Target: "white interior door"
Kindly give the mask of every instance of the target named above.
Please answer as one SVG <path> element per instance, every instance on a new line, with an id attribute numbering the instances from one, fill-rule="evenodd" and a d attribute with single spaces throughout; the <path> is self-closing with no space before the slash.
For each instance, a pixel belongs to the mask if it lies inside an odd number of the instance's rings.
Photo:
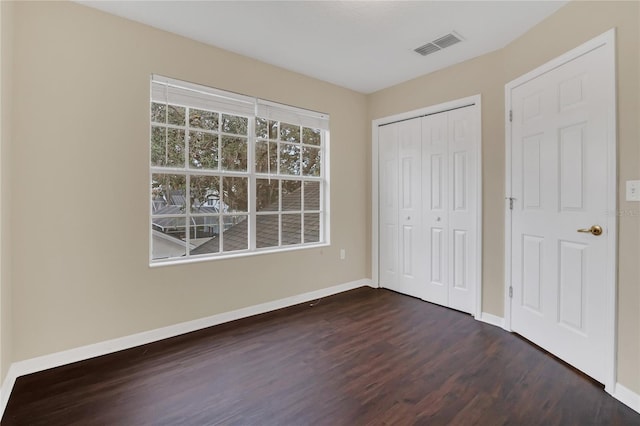
<path id="1" fill-rule="evenodd" d="M 604 360 L 608 358 L 610 328 L 608 330 L 607 305 L 611 283 L 607 273 L 611 259 L 609 239 L 614 237 L 615 229 L 608 229 L 609 171 L 610 157 L 608 120 L 613 114 L 611 110 L 613 91 L 611 55 L 603 47 L 595 49 L 512 88 L 510 92 L 513 117 L 511 125 L 511 184 L 514 201 L 511 235 L 511 284 L 513 288 L 510 328 L 603 383 L 607 381 L 607 368 Z M 601 235 L 592 226 L 602 228 Z M 579 230 L 594 229 L 593 233 Z"/>

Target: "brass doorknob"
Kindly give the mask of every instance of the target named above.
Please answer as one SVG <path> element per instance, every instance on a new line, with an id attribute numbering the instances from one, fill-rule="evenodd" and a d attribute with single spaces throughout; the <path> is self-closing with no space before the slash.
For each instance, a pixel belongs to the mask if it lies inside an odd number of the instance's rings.
<path id="1" fill-rule="evenodd" d="M 597 225 L 594 225 L 590 227 L 592 228 L 584 229 L 578 229 L 577 232 L 588 233 L 590 233 L 596 236 L 598 236 L 602 234 L 603 230 L 601 226 Z"/>

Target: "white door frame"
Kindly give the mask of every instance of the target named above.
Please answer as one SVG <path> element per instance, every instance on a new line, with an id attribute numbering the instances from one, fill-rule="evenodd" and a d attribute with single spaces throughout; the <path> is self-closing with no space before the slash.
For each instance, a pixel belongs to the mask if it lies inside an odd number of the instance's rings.
<path id="1" fill-rule="evenodd" d="M 447 102 L 373 120 L 372 125 L 372 235 L 371 240 L 372 250 L 371 254 L 372 280 L 374 286 L 380 287 L 379 280 L 379 156 L 378 127 L 385 124 L 411 119 L 474 105 L 474 111 L 475 135 L 478 146 L 476 159 L 477 175 L 476 201 L 477 209 L 476 228 L 477 236 L 476 247 L 477 265 L 474 278 L 476 283 L 476 300 L 474 318 L 479 319 L 482 312 L 482 202 L 482 155 L 481 94 L 476 95 Z"/>
<path id="2" fill-rule="evenodd" d="M 616 91 L 615 42 L 615 29 L 611 29 L 603 34 L 556 58 L 512 81 L 505 85 L 505 136 L 506 158 L 505 181 L 506 200 L 505 209 L 505 272 L 504 303 L 505 309 L 504 328 L 511 332 L 511 306 L 512 300 L 509 295 L 509 289 L 511 285 L 511 271 L 512 257 L 511 236 L 512 217 L 508 199 L 512 196 L 511 177 L 511 131 L 510 112 L 512 108 L 511 101 L 511 92 L 517 87 L 539 76 L 563 65 L 597 48 L 605 49 L 609 59 L 608 64 L 612 85 L 610 89 L 612 94 L 611 103 L 608 107 L 610 113 L 607 119 L 607 186 L 608 190 L 606 227 L 609 229 L 606 265 L 607 283 L 607 297 L 603 304 L 607 330 L 610 330 L 608 345 L 604 362 L 607 373 L 607 378 L 604 384 L 606 392 L 613 393 L 616 379 L 616 359 L 617 331 L 616 326 L 617 306 L 616 299 L 617 277 L 617 222 L 616 218 L 617 176 Z"/>

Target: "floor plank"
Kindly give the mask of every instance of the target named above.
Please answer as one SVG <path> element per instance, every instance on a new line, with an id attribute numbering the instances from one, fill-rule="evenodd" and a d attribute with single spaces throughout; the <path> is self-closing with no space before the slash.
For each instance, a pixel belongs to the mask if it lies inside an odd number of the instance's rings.
<path id="1" fill-rule="evenodd" d="M 1 425 L 412 425 L 640 425 L 640 415 L 611 397 L 587 378 L 529 343 L 500 329 L 474 320 L 471 316 L 388 291 L 362 288 L 319 300 L 315 305 L 304 304 L 19 378 L 12 393 Z"/>

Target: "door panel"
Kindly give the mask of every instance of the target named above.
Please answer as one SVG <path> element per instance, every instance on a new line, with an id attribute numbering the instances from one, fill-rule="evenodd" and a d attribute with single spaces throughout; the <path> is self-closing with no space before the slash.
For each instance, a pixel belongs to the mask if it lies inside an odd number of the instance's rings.
<path id="1" fill-rule="evenodd" d="M 463 211 L 467 209 L 467 188 L 466 190 L 467 182 L 467 164 L 466 157 L 467 153 L 464 151 L 453 153 L 453 186 L 452 184 L 453 198 L 454 202 L 452 207 L 454 211 Z"/>
<path id="2" fill-rule="evenodd" d="M 576 230 L 607 223 L 607 119 L 611 82 L 607 69 L 607 56 L 603 48 L 598 48 L 512 89 L 511 96 L 513 119 L 511 131 L 512 196 L 516 199 L 512 216 L 512 282 L 511 328 L 599 381 L 606 381 L 606 373 L 603 368 L 607 341 L 603 304 L 607 298 L 606 282 L 608 229 L 598 236 Z"/>
<path id="3" fill-rule="evenodd" d="M 401 242 L 403 250 L 401 254 L 404 267 L 399 279 L 399 287 L 401 292 L 417 297 L 422 298 L 425 266 L 422 257 L 424 246 L 421 236 L 421 196 L 420 192 L 421 184 L 421 125 L 419 119 L 411 119 L 394 124 L 398 129 L 398 140 L 402 179 L 400 187 L 400 197 L 402 201 L 399 211 L 399 222 L 402 227 Z"/>
<path id="4" fill-rule="evenodd" d="M 448 239 L 448 255 L 449 269 L 453 275 L 451 284 L 448 289 L 448 306 L 458 310 L 471 313 L 475 311 L 475 291 L 477 284 L 469 281 L 475 274 L 477 265 L 476 240 L 476 222 L 478 213 L 476 204 L 477 148 L 477 142 L 474 135 L 473 108 L 467 107 L 454 110 L 448 112 L 449 143 L 448 147 L 449 167 L 449 177 L 451 196 L 449 200 Z"/>
<path id="5" fill-rule="evenodd" d="M 542 268 L 542 256 L 543 238 L 530 235 L 523 235 L 522 242 L 522 265 L 523 269 L 522 280 L 522 298 L 521 302 L 522 306 L 538 314 L 541 314 L 542 302 L 541 288 Z"/>
<path id="6" fill-rule="evenodd" d="M 379 205 L 380 239 L 379 274 L 380 285 L 386 288 L 397 289 L 399 252 L 398 247 L 398 167 L 397 136 L 398 130 L 396 126 L 391 125 L 379 127 L 379 158 L 380 162 L 379 173 Z"/>
<path id="7" fill-rule="evenodd" d="M 453 287 L 457 289 L 467 290 L 467 266 L 468 262 L 467 257 L 467 232 L 464 230 L 453 230 Z"/>
<path id="8" fill-rule="evenodd" d="M 449 202 L 448 173 L 448 117 L 446 113 L 427 116 L 422 119 L 422 163 L 425 180 L 422 185 L 424 236 L 426 243 L 425 262 L 429 264 L 431 270 L 425 285 L 424 300 L 448 307 L 448 288 L 449 284 L 448 261 L 448 206 Z"/>

